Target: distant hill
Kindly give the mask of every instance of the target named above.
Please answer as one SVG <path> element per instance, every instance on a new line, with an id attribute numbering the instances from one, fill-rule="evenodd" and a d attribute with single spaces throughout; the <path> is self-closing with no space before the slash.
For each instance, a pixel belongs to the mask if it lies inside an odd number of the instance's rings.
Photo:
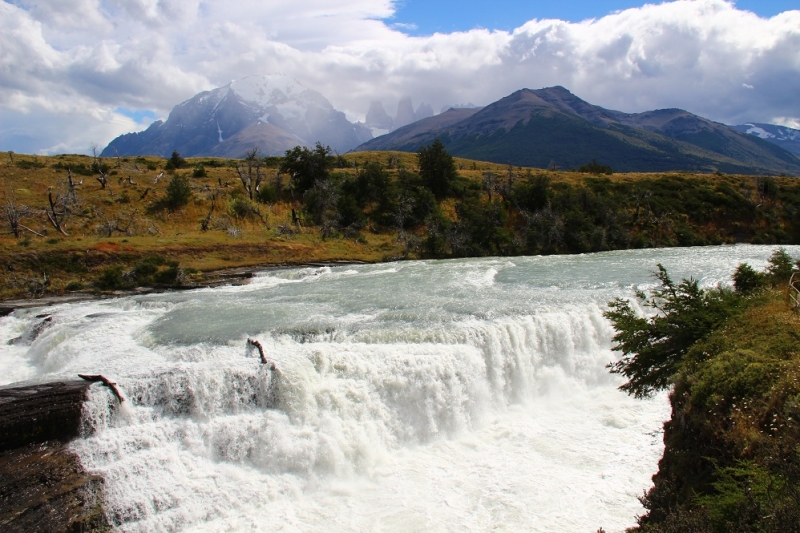
<path id="1" fill-rule="evenodd" d="M 343 113 L 336 110 L 324 96 L 283 75 L 246 77 L 214 90 L 201 93 L 174 107 L 166 122 L 158 121 L 142 132 L 125 134 L 113 140 L 102 152 L 102 156 L 127 155 L 156 155 L 168 158 L 174 149 L 185 157 L 208 156 L 239 158 L 251 147 L 258 147 L 263 155 L 279 155 L 298 145 L 313 146 L 317 141 L 338 151 L 345 152 L 371 138 L 372 134 L 364 125 L 349 122 Z"/>
<path id="2" fill-rule="evenodd" d="M 750 123 L 731 127 L 740 132 L 758 137 L 762 139 L 777 145 L 794 154 L 800 157 L 800 130 L 778 125 L 759 123 Z"/>
<path id="3" fill-rule="evenodd" d="M 800 175 L 800 158 L 771 143 L 679 109 L 669 109 L 630 114 L 605 109 L 586 102 L 560 86 L 537 90 L 523 89 L 481 109 L 452 109 L 440 115 L 411 124 L 358 146 L 354 151 L 387 150 L 415 151 L 439 137 L 452 155 L 518 166 L 576 168 L 594 159 L 621 172 L 640 172 L 682 170 L 696 172 L 720 171 L 727 173 Z"/>

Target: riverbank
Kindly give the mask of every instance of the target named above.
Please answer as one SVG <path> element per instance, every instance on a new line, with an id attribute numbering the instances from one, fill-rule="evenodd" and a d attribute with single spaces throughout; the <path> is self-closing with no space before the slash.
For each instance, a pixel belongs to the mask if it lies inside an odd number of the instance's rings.
<path id="1" fill-rule="evenodd" d="M 637 531 L 648 533 L 733 531 L 739 532 L 782 533 L 800 531 L 800 345 L 800 317 L 788 306 L 785 289 L 780 288 L 752 297 L 743 311 L 727 320 L 711 334 L 694 344 L 687 353 L 677 375 L 670 396 L 672 416 L 665 424 L 664 453 L 653 479 L 654 485 L 641 499 L 648 512 L 639 519 Z"/>
<path id="2" fill-rule="evenodd" d="M 282 172 L 284 158 L 268 158 L 259 162 L 257 190 L 247 188 L 241 160 L 193 159 L 181 169 L 158 157 L 96 159 L 74 155 L 44 157 L 18 155 L 0 167 L 0 182 L 8 215 L 0 236 L 0 301 L 148 288 L 214 285 L 217 271 L 334 261 L 378 262 L 399 259 L 572 254 L 616 250 L 740 243 L 785 244 L 800 242 L 800 182 L 796 178 L 683 173 L 595 175 L 583 172 L 517 168 L 477 161 L 453 160 L 456 173 L 444 191 L 433 192 L 414 154 L 375 152 L 326 158 L 312 188 L 305 190 L 296 176 Z"/>
<path id="3" fill-rule="evenodd" d="M 223 269 L 204 273 L 202 278 L 178 285 L 147 287 L 138 287 L 133 289 L 109 291 L 105 292 L 97 291 L 76 291 L 71 293 L 27 298 L 23 299 L 0 299 L 0 317 L 6 316 L 18 309 L 29 309 L 47 307 L 55 305 L 147 294 L 159 293 L 170 291 L 183 291 L 217 287 L 227 285 L 245 285 L 258 273 L 273 270 L 293 268 L 314 268 L 331 267 L 369 263 L 362 261 L 320 261 L 295 264 L 288 264 L 284 263 L 263 265 L 255 267 L 244 267 Z"/>

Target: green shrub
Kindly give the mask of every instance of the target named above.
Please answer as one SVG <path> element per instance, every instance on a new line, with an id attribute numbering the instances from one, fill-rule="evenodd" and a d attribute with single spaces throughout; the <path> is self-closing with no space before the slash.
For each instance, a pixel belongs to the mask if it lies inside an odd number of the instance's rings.
<path id="1" fill-rule="evenodd" d="M 79 291 L 83 289 L 84 287 L 83 283 L 75 281 L 73 281 L 66 285 L 65 289 L 68 291 Z"/>
<path id="2" fill-rule="evenodd" d="M 649 297 L 640 291 L 637 296 L 645 306 L 655 310 L 657 314 L 648 318 L 640 316 L 635 312 L 629 301 L 619 298 L 609 303 L 609 309 L 604 314 L 612 323 L 617 333 L 612 340 L 617 344 L 612 349 L 621 351 L 623 355 L 619 361 L 609 364 L 610 372 L 623 375 L 629 380 L 619 388 L 638 398 L 646 397 L 660 390 L 668 388 L 684 356 L 691 347 L 710 333 L 737 310 L 738 298 L 732 291 L 721 288 L 704 290 L 699 287 L 697 280 L 683 280 L 678 284 L 674 283 L 663 266 L 659 263 L 656 277 L 662 284 Z"/>
<path id="3" fill-rule="evenodd" d="M 768 261 L 768 266 L 766 272 L 767 277 L 773 286 L 780 286 L 788 283 L 793 271 L 793 258 L 788 254 L 784 248 L 778 248 L 771 256 Z"/>
<path id="4" fill-rule="evenodd" d="M 278 195 L 274 187 L 268 185 L 262 184 L 259 188 L 256 195 L 256 199 L 259 203 L 264 204 L 270 204 L 275 203 L 278 199 Z"/>
<path id="5" fill-rule="evenodd" d="M 766 276 L 762 273 L 756 271 L 749 265 L 745 263 L 741 263 L 737 268 L 733 276 L 733 281 L 735 290 L 738 294 L 745 295 L 751 294 L 762 288 L 766 285 Z"/>
<path id="6" fill-rule="evenodd" d="M 613 174 L 613 169 L 609 166 L 599 164 L 594 158 L 591 162 L 583 165 L 578 168 L 578 172 L 597 174 L 604 174 L 608 175 Z"/>
<path id="7" fill-rule="evenodd" d="M 94 285 L 101 290 L 118 290 L 126 288 L 128 287 L 124 280 L 123 275 L 123 268 L 117 265 L 104 268 Z"/>
<path id="8" fill-rule="evenodd" d="M 169 210 L 174 211 L 188 204 L 192 194 L 189 182 L 183 175 L 176 174 L 171 179 L 167 187 L 166 192 L 167 193 L 165 201 L 166 206 Z"/>
<path id="9" fill-rule="evenodd" d="M 260 218 L 260 213 L 257 206 L 244 197 L 237 197 L 233 199 L 229 205 L 230 215 L 239 219 Z"/>
<path id="10" fill-rule="evenodd" d="M 178 169 L 185 168 L 188 164 L 184 158 L 175 150 L 172 153 L 170 158 L 167 163 L 168 167 L 174 169 Z"/>

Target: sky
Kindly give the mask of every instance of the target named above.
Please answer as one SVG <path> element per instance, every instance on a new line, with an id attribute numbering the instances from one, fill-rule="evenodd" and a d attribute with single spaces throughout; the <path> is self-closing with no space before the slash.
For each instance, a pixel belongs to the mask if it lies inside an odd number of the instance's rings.
<path id="1" fill-rule="evenodd" d="M 156 119 L 166 119 L 172 107 L 198 93 L 251 74 L 283 73 L 322 93 L 352 121 L 363 120 L 371 100 L 380 100 L 391 115 L 402 97 L 431 104 L 435 110 L 461 104 L 487 105 L 519 89 L 561 85 L 590 103 L 627 112 L 677 107 L 723 123 L 765 122 L 800 127 L 800 0 L 678 0 L 666 1 L 596 0 L 589 2 L 542 0 L 519 1 L 427 0 L 199 0 L 0 0 L 0 150 L 22 153 L 88 153 L 93 145 L 101 148 L 119 134 L 143 130 Z"/>

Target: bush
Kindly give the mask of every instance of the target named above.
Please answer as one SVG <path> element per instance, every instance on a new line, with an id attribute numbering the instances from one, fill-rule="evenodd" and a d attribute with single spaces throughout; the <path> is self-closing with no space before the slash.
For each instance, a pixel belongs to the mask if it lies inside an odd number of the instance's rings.
<path id="1" fill-rule="evenodd" d="M 195 178 L 203 178 L 207 176 L 207 174 L 204 165 L 201 163 L 194 167 L 192 175 Z"/>
<path id="2" fill-rule="evenodd" d="M 184 176 L 178 175 L 174 175 L 171 179 L 166 189 L 167 195 L 165 201 L 167 208 L 174 211 L 188 204 L 191 197 L 191 190 L 189 182 Z"/>
<path id="3" fill-rule="evenodd" d="M 766 272 L 767 277 L 773 286 L 778 286 L 788 284 L 793 271 L 793 258 L 788 254 L 784 248 L 778 248 L 771 256 L 768 261 L 768 266 Z"/>
<path id="4" fill-rule="evenodd" d="M 174 150 L 171 155 L 170 159 L 169 159 L 165 168 L 170 169 L 179 169 L 184 168 L 188 165 L 186 161 L 178 152 Z"/>
<path id="5" fill-rule="evenodd" d="M 748 264 L 742 263 L 737 268 L 733 276 L 734 288 L 737 293 L 743 295 L 750 295 L 762 288 L 766 285 L 766 276 L 762 273 L 756 271 Z"/>
<path id="6" fill-rule="evenodd" d="M 96 287 L 101 290 L 119 290 L 127 287 L 123 277 L 123 271 L 122 267 L 117 265 L 105 268 L 95 283 Z"/>
<path id="7" fill-rule="evenodd" d="M 584 173 L 600 174 L 604 174 L 608 175 L 613 174 L 613 169 L 609 166 L 599 164 L 594 158 L 591 162 L 583 165 L 578 168 L 578 171 Z"/>
<path id="8" fill-rule="evenodd" d="M 696 279 L 683 280 L 678 284 L 674 283 L 663 266 L 659 263 L 656 277 L 661 283 L 661 287 L 654 290 L 649 298 L 642 292 L 637 292 L 637 296 L 645 306 L 655 310 L 657 314 L 649 318 L 638 316 L 629 301 L 618 298 L 611 302 L 604 316 L 612 322 L 617 333 L 613 339 L 616 344 L 612 349 L 622 351 L 623 356 L 619 361 L 609 364 L 610 372 L 625 376 L 629 380 L 619 388 L 638 398 L 647 397 L 658 391 L 668 388 L 684 356 L 691 346 L 708 335 L 737 310 L 738 296 L 731 291 L 723 288 L 705 290 L 700 288 Z"/>
<path id="9" fill-rule="evenodd" d="M 245 198 L 237 197 L 231 201 L 229 208 L 231 216 L 239 219 L 260 218 L 261 216 L 258 207 Z"/>
<path id="10" fill-rule="evenodd" d="M 275 203 L 278 199 L 278 195 L 274 187 L 268 185 L 262 184 L 259 188 L 256 195 L 256 199 L 259 203 L 264 204 L 270 204 Z"/>

